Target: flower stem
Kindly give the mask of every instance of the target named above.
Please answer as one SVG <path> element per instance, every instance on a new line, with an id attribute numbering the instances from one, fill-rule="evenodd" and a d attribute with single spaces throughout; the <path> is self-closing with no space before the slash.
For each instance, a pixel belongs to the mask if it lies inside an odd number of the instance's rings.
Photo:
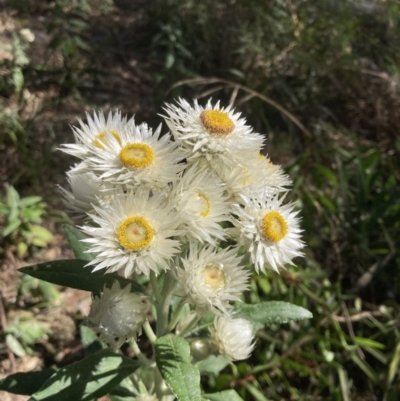
<path id="1" fill-rule="evenodd" d="M 158 304 L 160 301 L 160 292 L 158 286 L 157 279 L 154 272 L 152 271 L 151 270 L 150 276 L 150 280 L 152 289 L 155 299 L 156 304 Z"/>
<path id="2" fill-rule="evenodd" d="M 168 332 L 172 331 L 175 327 L 178 321 L 182 310 L 185 304 L 185 301 L 182 299 L 178 305 L 169 323 L 167 330 Z"/>
<path id="3" fill-rule="evenodd" d="M 179 336 L 183 337 L 191 331 L 198 322 L 200 320 L 200 316 L 194 315 L 193 317 L 183 329 L 178 333 L 177 333 Z"/>
<path id="4" fill-rule="evenodd" d="M 148 339 L 152 345 L 154 345 L 157 339 L 157 337 L 151 327 L 148 321 L 147 319 L 143 326 L 143 328 L 148 338 Z"/>
<path id="5" fill-rule="evenodd" d="M 137 342 L 133 339 L 131 339 L 129 343 L 132 349 L 140 362 L 142 362 L 144 365 L 149 367 L 154 366 L 154 362 L 153 362 L 146 357 L 141 351 L 137 344 Z"/>
<path id="6" fill-rule="evenodd" d="M 157 303 L 157 328 L 156 333 L 157 337 L 165 335 L 168 331 L 168 318 L 170 305 L 171 301 L 172 293 L 176 283 L 172 271 L 167 271 L 164 278 L 164 283 L 162 291 L 160 295 L 160 302 Z"/>

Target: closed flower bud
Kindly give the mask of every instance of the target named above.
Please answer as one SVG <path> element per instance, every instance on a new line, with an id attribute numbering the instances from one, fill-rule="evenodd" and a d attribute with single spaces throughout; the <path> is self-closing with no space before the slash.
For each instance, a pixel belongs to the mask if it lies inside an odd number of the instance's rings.
<path id="1" fill-rule="evenodd" d="M 223 316 L 219 317 L 215 317 L 214 324 L 215 329 L 211 329 L 213 340 L 220 353 L 229 361 L 242 360 L 246 359 L 250 356 L 255 344 L 253 341 L 254 338 L 253 333 L 253 329 L 251 323 L 245 319 L 240 318 L 238 319 L 232 319 L 228 317 Z"/>
<path id="2" fill-rule="evenodd" d="M 142 326 L 146 320 L 145 310 L 146 306 L 143 302 L 145 296 L 129 292 L 131 287 L 129 284 L 122 290 L 118 281 L 114 281 L 111 289 L 105 287 L 101 296 L 94 298 L 87 321 L 88 325 L 99 334 L 100 339 L 116 347 L 118 347 L 126 341 L 132 338 L 136 339 L 138 332 L 140 335 Z"/>

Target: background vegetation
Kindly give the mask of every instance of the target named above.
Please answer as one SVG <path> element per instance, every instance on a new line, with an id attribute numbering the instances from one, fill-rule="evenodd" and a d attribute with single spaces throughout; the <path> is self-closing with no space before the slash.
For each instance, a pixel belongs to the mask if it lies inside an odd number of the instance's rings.
<path id="1" fill-rule="evenodd" d="M 61 297 L 57 290 L 27 280 L 8 280 L 22 260 L 43 259 L 43 249 L 64 248 L 56 241 L 60 222 L 67 220 L 53 184 L 64 184 L 64 170 L 73 162 L 64 155 L 52 153 L 59 143 L 72 140 L 68 124 L 83 116 L 82 109 L 117 108 L 155 125 L 164 101 L 171 101 L 178 96 L 221 99 L 224 103 L 233 102 L 258 132 L 267 134 L 267 151 L 275 163 L 282 164 L 294 180 L 293 198 L 298 203 L 303 220 L 306 257 L 280 274 L 254 277 L 248 301 L 287 300 L 313 311 L 312 321 L 266 328 L 258 332 L 258 346 L 251 359 L 216 376 L 211 370 L 203 378 L 209 392 L 234 387 L 245 400 L 398 400 L 400 396 L 400 258 L 397 245 L 400 234 L 400 5 L 398 1 L 262 0 L 166 0 L 150 1 L 96 0 L 8 0 L 1 14 L 0 67 L 0 180 L 0 217 L 3 229 L 0 246 L 4 262 L 0 273 L 3 337 L 1 350 L 4 361 L 32 352 L 43 360 L 42 367 L 67 363 L 58 351 L 79 340 L 79 332 L 61 340 L 57 330 L 51 330 L 52 309 Z M 17 287 L 16 303 L 6 294 L 10 286 Z M 78 326 L 83 316 L 68 311 Z M 7 363 L 1 369 L 9 373 Z"/>

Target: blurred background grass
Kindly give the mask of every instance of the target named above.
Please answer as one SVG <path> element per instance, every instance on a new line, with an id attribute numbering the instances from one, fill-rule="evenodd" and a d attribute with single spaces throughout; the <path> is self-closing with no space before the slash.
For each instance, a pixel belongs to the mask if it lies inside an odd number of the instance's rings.
<path id="1" fill-rule="evenodd" d="M 284 300 L 306 307 L 315 315 L 311 321 L 265 328 L 258 333 L 258 346 L 251 359 L 216 375 L 204 376 L 204 385 L 210 392 L 234 387 L 245 400 L 329 400 L 398 401 L 400 397 L 400 258 L 397 244 L 400 237 L 400 3 L 396 0 L 201 0 L 130 0 L 3 0 L 0 16 L 0 154 L 0 217 L 3 227 L 0 246 L 3 260 L 0 282 L 6 318 L 24 308 L 24 319 L 40 321 L 40 311 L 58 299 L 58 294 L 46 287 L 13 281 L 18 288 L 16 299 L 34 290 L 34 302 L 12 302 L 4 296 L 6 277 L 17 265 L 41 257 L 40 248 L 52 249 L 59 222 L 66 221 L 54 184 L 65 184 L 64 171 L 74 161 L 54 151 L 59 144 L 73 139 L 68 125 L 83 117 L 83 110 L 119 108 L 154 126 L 159 122 L 163 103 L 180 96 L 205 100 L 211 96 L 227 105 L 230 101 L 267 140 L 267 151 L 273 162 L 283 165 L 295 182 L 290 197 L 298 203 L 303 221 L 306 257 L 278 275 L 255 276 L 247 301 Z M 61 344 L 43 328 L 15 346 L 9 338 L 18 340 L 18 318 L 2 329 L 9 334 L 7 345 L 17 357 L 25 352 L 36 353 L 48 365 L 59 363 L 34 345 L 38 341 Z M 9 358 L 2 335 L 1 359 Z"/>

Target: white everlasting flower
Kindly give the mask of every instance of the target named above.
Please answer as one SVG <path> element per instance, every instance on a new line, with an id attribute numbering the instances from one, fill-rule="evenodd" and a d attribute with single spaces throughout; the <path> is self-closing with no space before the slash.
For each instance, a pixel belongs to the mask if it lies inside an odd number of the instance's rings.
<path id="1" fill-rule="evenodd" d="M 107 119 L 101 110 L 97 114 L 95 111 L 92 118 L 87 112 L 87 125 L 80 119 L 78 120 L 81 127 L 72 127 L 76 142 L 75 144 L 63 144 L 61 150 L 67 153 L 84 160 L 90 155 L 92 146 L 99 149 L 103 150 L 109 147 L 110 137 L 120 143 L 121 138 L 121 133 L 130 127 L 135 127 L 134 118 L 127 120 L 127 116 L 122 117 L 121 112 L 117 110 L 115 113 L 109 112 Z"/>
<path id="2" fill-rule="evenodd" d="M 225 237 L 224 231 L 219 223 L 228 220 L 230 211 L 230 205 L 227 200 L 222 183 L 218 180 L 210 173 L 204 170 L 201 170 L 195 165 L 186 170 L 183 176 L 176 184 L 171 194 L 170 200 L 181 214 L 182 218 L 182 223 L 181 228 L 185 230 L 185 236 L 188 240 L 206 242 L 215 245 L 214 237 L 223 240 Z"/>
<path id="3" fill-rule="evenodd" d="M 141 329 L 146 320 L 146 313 L 145 315 L 146 304 L 142 301 L 146 298 L 142 295 L 136 294 L 130 292 L 131 286 L 129 285 L 122 290 L 118 281 L 115 281 L 111 288 L 104 287 L 103 292 L 100 297 L 94 297 L 90 312 L 87 318 L 88 325 L 100 335 L 100 339 L 117 347 L 131 338 L 137 339 L 137 334 L 141 334 Z"/>
<path id="4" fill-rule="evenodd" d="M 91 145 L 91 156 L 86 160 L 87 168 L 93 171 L 98 175 L 99 179 L 109 183 L 118 185 L 123 184 L 129 187 L 137 187 L 141 185 L 147 185 L 151 187 L 164 187 L 170 182 L 174 181 L 178 178 L 177 174 L 185 168 L 185 164 L 178 164 L 184 157 L 183 153 L 177 149 L 177 143 L 171 142 L 169 135 L 160 136 L 161 130 L 161 126 L 153 133 L 151 129 L 144 123 L 121 132 L 119 142 L 114 138 L 108 138 L 110 144 L 105 150 Z"/>
<path id="5" fill-rule="evenodd" d="M 264 187 L 271 188 L 277 192 L 287 191 L 286 187 L 291 186 L 292 182 L 289 176 L 283 171 L 282 167 L 271 162 L 270 158 L 261 154 L 258 154 L 256 160 L 257 160 L 255 168 L 260 171 L 263 178 L 263 183 Z"/>
<path id="6" fill-rule="evenodd" d="M 101 181 L 114 185 L 124 185 L 128 188 L 135 188 L 141 185 L 147 185 L 152 188 L 160 188 L 177 179 L 177 173 L 183 170 L 186 165 L 178 163 L 186 156 L 178 149 L 178 144 L 170 141 L 169 135 L 160 136 L 161 126 L 154 132 L 145 123 L 136 126 L 133 120 L 122 119 L 118 112 L 114 116 L 110 114 L 106 123 L 102 112 L 93 120 L 88 116 L 89 125 L 81 124 L 81 129 L 75 127 L 76 144 L 64 144 L 63 151 L 78 157 L 85 161 L 76 168 L 77 172 L 85 172 L 89 171 L 95 173 Z"/>
<path id="7" fill-rule="evenodd" d="M 85 226 L 81 229 L 92 238 L 82 240 L 91 244 L 89 252 L 97 253 L 97 257 L 87 265 L 96 265 L 95 270 L 104 269 L 108 272 L 112 272 L 123 269 L 126 277 L 133 272 L 142 273 L 148 276 L 151 270 L 158 273 L 160 269 L 168 270 L 169 266 L 166 261 L 171 260 L 179 250 L 179 241 L 170 238 L 182 233 L 176 229 L 180 223 L 179 215 L 171 210 L 172 205 L 166 205 L 164 193 L 151 195 L 149 191 L 140 188 L 134 193 L 122 194 L 116 194 L 108 208 L 95 207 L 97 215 L 89 215 L 98 226 Z"/>
<path id="8" fill-rule="evenodd" d="M 230 195 L 231 199 L 241 203 L 241 194 L 249 197 L 255 194 L 261 195 L 267 193 L 271 196 L 274 194 L 289 190 L 285 187 L 291 185 L 291 181 L 288 175 L 286 175 L 280 166 L 272 164 L 268 158 L 258 153 L 253 153 L 253 155 L 246 160 L 232 168 L 232 167 L 222 164 L 216 165 L 214 170 L 225 186 L 226 191 Z"/>
<path id="9" fill-rule="evenodd" d="M 236 256 L 237 249 L 226 249 L 216 252 L 214 247 L 207 247 L 198 249 L 196 244 L 191 243 L 189 254 L 186 258 L 181 258 L 183 268 L 177 268 L 176 273 L 180 288 L 178 295 L 185 297 L 186 301 L 195 305 L 197 314 L 201 314 L 210 311 L 216 314 L 226 313 L 231 308 L 230 301 L 238 301 L 240 293 L 248 288 L 249 272 L 239 265 L 242 258 Z"/>
<path id="10" fill-rule="evenodd" d="M 165 110 L 168 115 L 165 119 L 175 139 L 188 153 L 188 159 L 206 158 L 208 161 L 213 160 L 227 164 L 232 166 L 239 161 L 247 158 L 249 154 L 256 151 L 259 152 L 263 143 L 263 136 L 253 132 L 251 127 L 247 125 L 245 119 L 240 118 L 240 113 L 235 113 L 231 105 L 226 108 L 221 108 L 218 101 L 213 107 L 210 99 L 204 109 L 195 99 L 193 107 L 186 100 L 180 99 L 176 105 L 171 104 L 167 104 Z"/>
<path id="11" fill-rule="evenodd" d="M 250 254 L 251 260 L 255 267 L 257 273 L 266 271 L 266 269 L 272 269 L 276 271 L 297 256 L 302 256 L 300 250 L 304 245 L 300 238 L 301 229 L 299 227 L 298 211 L 294 211 L 294 204 L 281 205 L 284 197 L 279 198 L 276 196 L 270 197 L 266 192 L 263 196 L 255 195 L 250 198 L 242 195 L 243 208 L 239 205 L 234 205 L 237 220 L 232 220 L 237 229 L 238 241 Z"/>
<path id="12" fill-rule="evenodd" d="M 60 187 L 60 191 L 64 197 L 63 202 L 72 213 L 76 215 L 76 217 L 83 217 L 87 213 L 93 213 L 94 209 L 93 205 L 100 205 L 101 199 L 105 197 L 105 193 L 103 192 L 106 188 L 97 178 L 92 172 L 77 174 L 72 170 L 67 173 L 67 179 L 71 190 L 69 191 Z"/>
<path id="13" fill-rule="evenodd" d="M 238 319 L 232 319 L 229 317 L 221 316 L 214 319 L 214 329 L 211 329 L 212 338 L 220 353 L 222 355 L 229 361 L 244 360 L 249 357 L 255 346 L 252 326 L 250 322 L 245 319 L 240 318 Z"/>

